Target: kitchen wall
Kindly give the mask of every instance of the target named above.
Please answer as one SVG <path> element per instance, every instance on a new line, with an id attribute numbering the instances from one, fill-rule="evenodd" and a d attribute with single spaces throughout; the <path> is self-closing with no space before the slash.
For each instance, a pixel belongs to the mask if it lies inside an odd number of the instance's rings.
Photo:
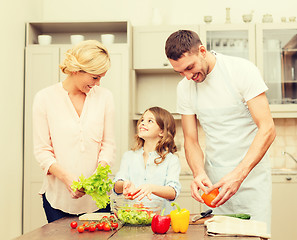
<path id="1" fill-rule="evenodd" d="M 0 29 L 1 33 L 0 42 L 0 48 L 1 56 L 0 60 L 1 82 L 0 106 L 1 104 L 0 135 L 0 148 L 1 156 L 0 179 L 1 186 L 0 209 L 1 216 L 0 221 L 0 225 L 1 239 L 10 239 L 21 234 L 22 218 L 22 167 L 23 161 L 22 157 L 23 115 L 23 102 L 24 64 L 25 21 L 35 19 L 40 19 L 42 15 L 42 1 L 36 0 L 15 0 L 13 1 L 1 1 L 0 8 Z"/>
<path id="2" fill-rule="evenodd" d="M 213 15 L 213 23 L 225 23 L 225 7 L 231 7 L 231 23 L 237 23 L 242 22 L 241 15 L 255 9 L 253 22 L 260 22 L 263 14 L 268 13 L 272 14 L 275 22 L 280 22 L 280 17 L 296 16 L 297 1 L 287 0 L 280 1 L 256 0 L 245 1 L 241 0 L 225 0 L 201 1 L 191 0 L 182 2 L 178 0 L 108 0 L 84 0 L 15 0 L 13 1 L 1 1 L 0 14 L 1 37 L 0 44 L 1 56 L 0 60 L 1 76 L 1 115 L 0 126 L 1 130 L 0 139 L 1 163 L 0 174 L 1 190 L 0 205 L 1 219 L 0 225 L 1 239 L 10 239 L 21 234 L 22 204 L 22 161 L 23 99 L 25 22 L 30 21 L 100 21 L 120 19 L 129 19 L 134 26 L 151 24 L 152 8 L 158 7 L 163 17 L 163 24 L 184 24 L 203 23 L 203 15 Z M 280 152 L 283 148 L 296 156 L 296 137 L 297 123 L 295 119 L 276 119 L 278 136 L 270 151 L 274 157 L 273 164 L 282 168 L 284 162 Z M 177 137 L 180 147 L 182 147 L 182 137 L 181 128 L 179 127 Z M 292 164 L 289 160 L 285 160 L 285 167 Z M 203 145 L 203 133 L 200 137 Z M 186 170 L 187 166 L 184 161 L 183 165 Z"/>

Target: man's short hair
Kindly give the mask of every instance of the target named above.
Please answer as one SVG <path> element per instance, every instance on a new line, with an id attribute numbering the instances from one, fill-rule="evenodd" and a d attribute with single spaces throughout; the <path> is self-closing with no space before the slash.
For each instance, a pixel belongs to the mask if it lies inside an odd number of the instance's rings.
<path id="1" fill-rule="evenodd" d="M 178 60 L 179 59 L 187 52 L 192 53 L 198 51 L 200 45 L 202 44 L 200 39 L 197 33 L 193 31 L 187 30 L 178 30 L 170 35 L 167 40 L 166 43 L 165 48 L 165 52 L 168 59 Z"/>

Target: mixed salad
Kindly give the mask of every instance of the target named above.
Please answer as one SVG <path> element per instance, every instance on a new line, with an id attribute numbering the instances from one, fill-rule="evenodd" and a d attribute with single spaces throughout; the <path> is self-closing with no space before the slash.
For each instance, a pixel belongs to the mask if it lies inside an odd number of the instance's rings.
<path id="1" fill-rule="evenodd" d="M 134 204 L 133 207 L 127 206 L 121 207 L 123 208 L 118 209 L 117 214 L 116 214 L 118 219 L 123 223 L 125 224 L 138 225 L 150 225 L 152 221 L 153 216 L 157 214 L 152 211 L 148 210 L 142 203 L 138 204 Z"/>

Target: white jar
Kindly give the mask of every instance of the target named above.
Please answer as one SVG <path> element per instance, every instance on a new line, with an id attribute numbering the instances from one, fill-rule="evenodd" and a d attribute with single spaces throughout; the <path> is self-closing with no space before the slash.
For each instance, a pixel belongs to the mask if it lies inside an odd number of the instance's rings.
<path id="1" fill-rule="evenodd" d="M 38 41 L 39 45 L 50 45 L 52 41 L 52 37 L 49 35 L 38 35 Z"/>

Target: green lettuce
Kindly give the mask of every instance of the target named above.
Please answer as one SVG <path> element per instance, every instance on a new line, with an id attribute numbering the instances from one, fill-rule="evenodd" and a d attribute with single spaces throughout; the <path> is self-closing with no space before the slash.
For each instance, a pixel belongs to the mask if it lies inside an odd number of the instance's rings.
<path id="1" fill-rule="evenodd" d="M 112 190 L 113 186 L 113 182 L 112 181 L 109 177 L 109 173 L 111 173 L 110 167 L 108 165 L 104 167 L 99 164 L 94 174 L 88 178 L 84 178 L 83 174 L 79 177 L 79 181 L 73 181 L 71 188 L 75 191 L 83 188 L 85 193 L 91 196 L 94 201 L 95 201 L 98 208 L 100 209 L 105 208 L 110 201 L 110 199 L 108 193 Z"/>

